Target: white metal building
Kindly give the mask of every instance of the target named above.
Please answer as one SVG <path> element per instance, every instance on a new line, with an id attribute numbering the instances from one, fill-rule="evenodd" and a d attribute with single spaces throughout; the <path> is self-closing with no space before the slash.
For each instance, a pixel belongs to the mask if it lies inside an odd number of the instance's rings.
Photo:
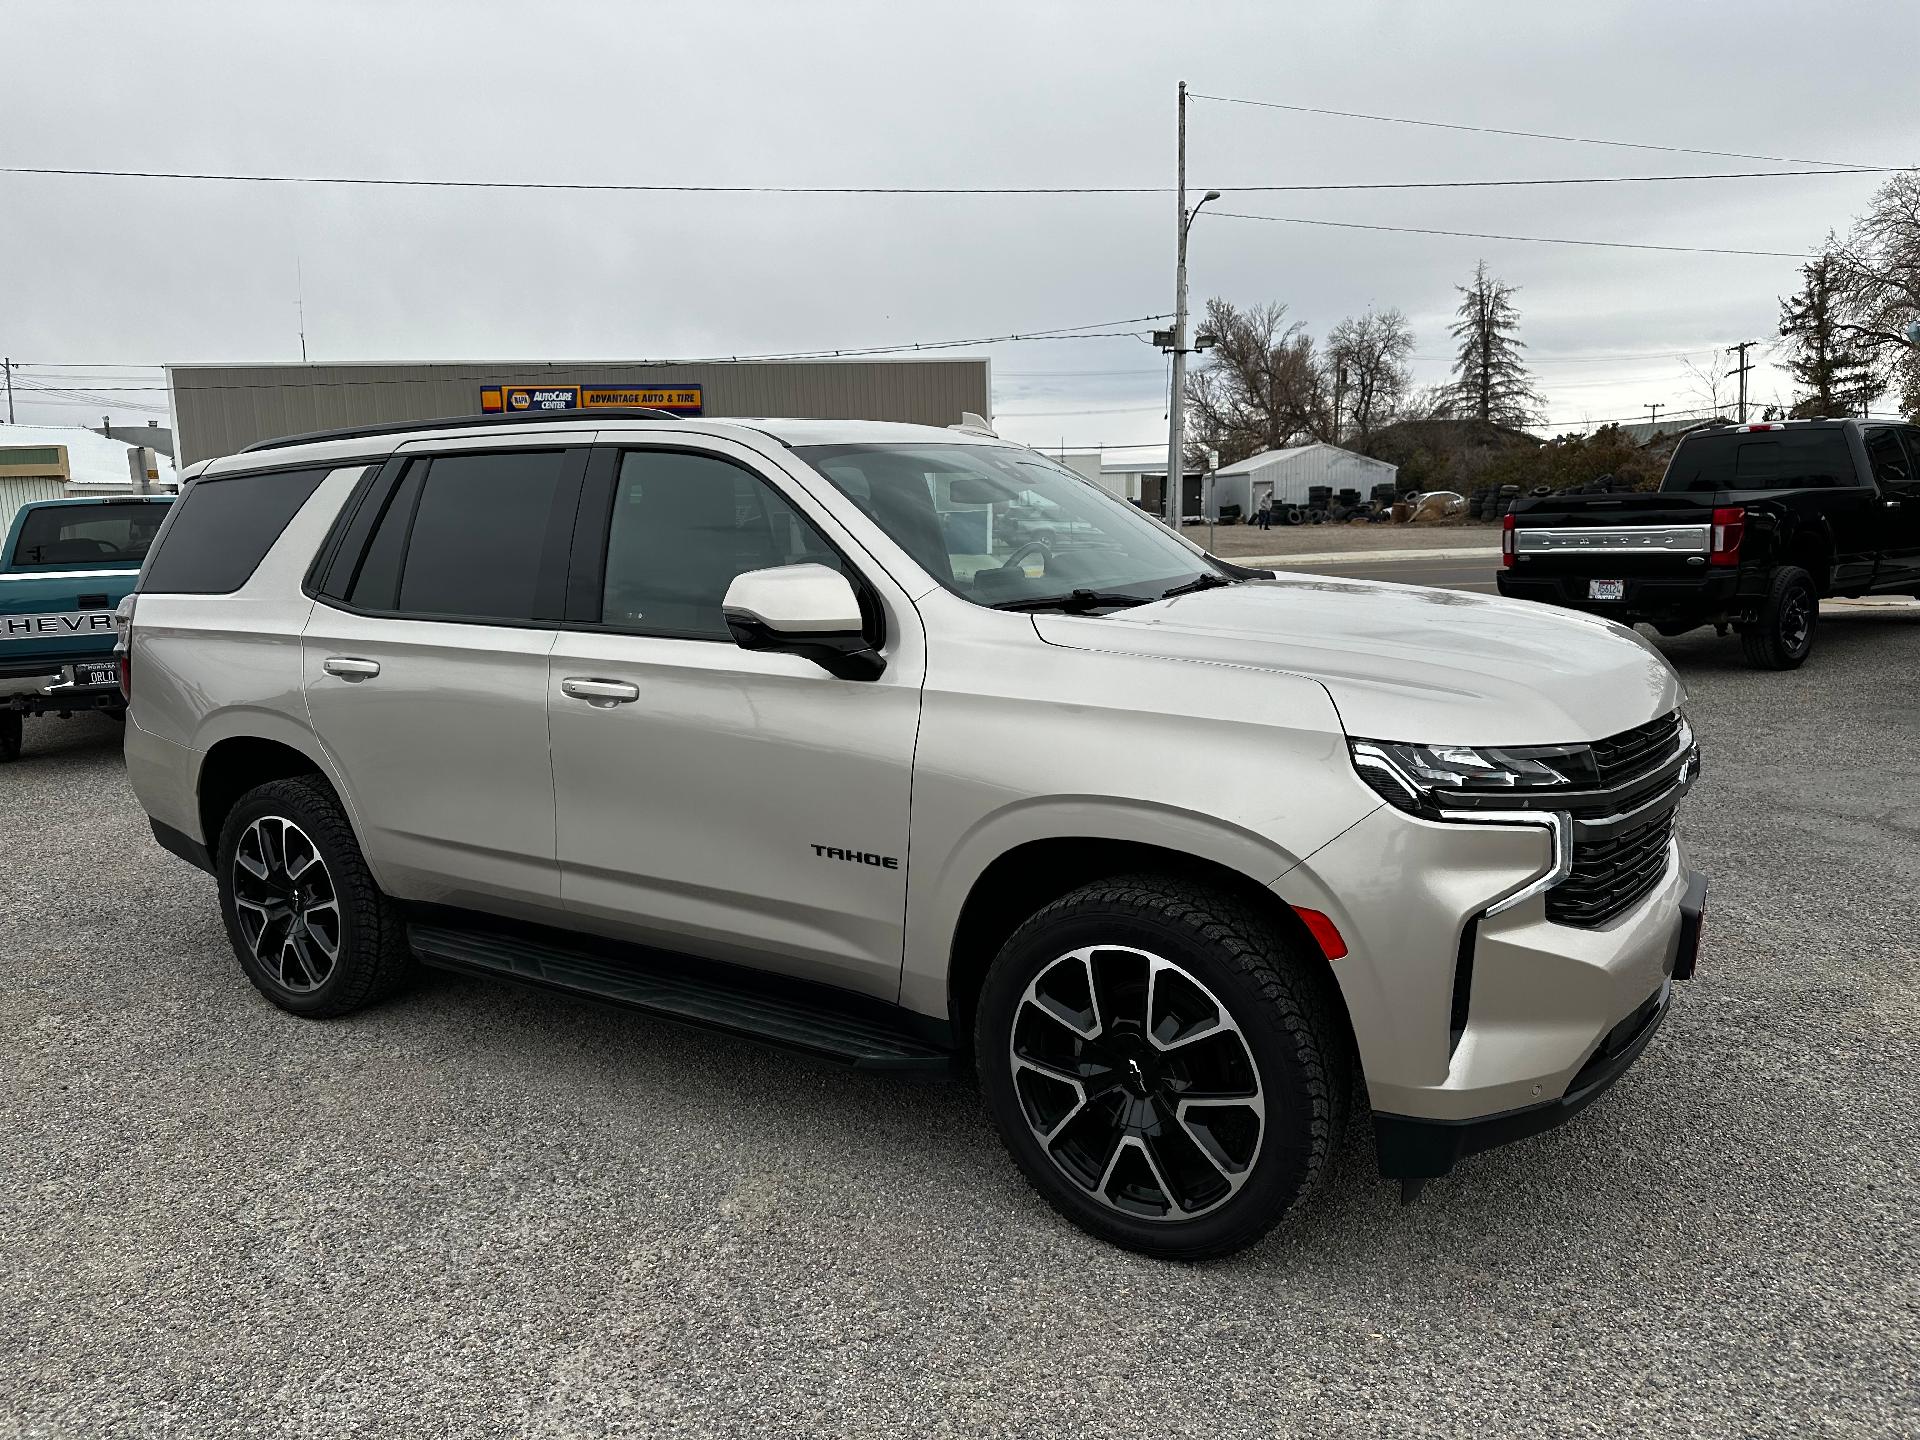
<path id="1" fill-rule="evenodd" d="M 1360 455 L 1323 441 L 1285 449 L 1263 452 L 1220 469 L 1215 479 L 1213 505 L 1238 506 L 1243 517 L 1256 508 L 1263 493 L 1272 494 L 1276 506 L 1306 505 L 1311 487 L 1327 486 L 1336 494 L 1343 489 L 1357 490 L 1363 501 L 1369 498 L 1375 485 L 1396 483 L 1398 466 Z"/>
<path id="2" fill-rule="evenodd" d="M 22 504 L 75 495 L 130 493 L 135 489 L 129 465 L 131 446 L 81 427 L 0 424 L 0 540 Z M 153 489 L 172 488 L 174 473 L 170 460 L 157 456 Z"/>

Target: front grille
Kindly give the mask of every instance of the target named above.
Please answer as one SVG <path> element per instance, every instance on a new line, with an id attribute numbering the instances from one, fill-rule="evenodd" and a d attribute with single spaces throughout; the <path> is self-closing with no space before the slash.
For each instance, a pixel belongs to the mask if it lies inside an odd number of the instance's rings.
<path id="1" fill-rule="evenodd" d="M 1556 923 L 1585 928 L 1601 926 L 1636 904 L 1656 886 L 1665 872 L 1675 817 L 1672 810 L 1652 820 L 1603 840 L 1574 842 L 1571 875 L 1545 894 L 1546 916 Z"/>
<path id="2" fill-rule="evenodd" d="M 1598 770 L 1600 787 L 1613 788 L 1629 782 L 1670 757 L 1681 725 L 1680 713 L 1676 710 L 1645 724 L 1593 743 L 1591 747 Z"/>

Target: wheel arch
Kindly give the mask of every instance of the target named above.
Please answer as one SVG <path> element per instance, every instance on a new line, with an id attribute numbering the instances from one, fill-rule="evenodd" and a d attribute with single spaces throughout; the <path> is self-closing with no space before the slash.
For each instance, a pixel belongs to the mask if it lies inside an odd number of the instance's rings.
<path id="1" fill-rule="evenodd" d="M 1813 580 L 1816 594 L 1824 596 L 1831 593 L 1837 548 L 1828 517 L 1823 514 L 1809 516 L 1782 509 L 1775 519 L 1775 530 L 1768 560 L 1769 571 L 1792 565 L 1804 569 Z"/>
<path id="2" fill-rule="evenodd" d="M 998 854 L 975 877 L 957 914 L 946 951 L 945 1005 L 957 1051 L 967 1054 L 980 991 L 990 964 L 1013 931 L 1036 911 L 1057 898 L 1094 881 L 1121 875 L 1159 875 L 1219 890 L 1257 911 L 1314 962 L 1309 970 L 1353 1044 L 1352 1024 L 1332 969 L 1305 923 L 1271 888 L 1271 875 L 1264 879 L 1215 856 L 1135 838 L 1089 835 L 1058 835 L 1026 840 Z"/>
<path id="3" fill-rule="evenodd" d="M 305 737 L 236 732 L 214 742 L 202 755 L 196 781 L 196 804 L 203 842 L 210 853 L 217 853 L 226 818 L 240 798 L 258 785 L 281 779 L 309 775 L 322 781 L 344 801 L 341 789 L 317 748 L 300 743 Z"/>

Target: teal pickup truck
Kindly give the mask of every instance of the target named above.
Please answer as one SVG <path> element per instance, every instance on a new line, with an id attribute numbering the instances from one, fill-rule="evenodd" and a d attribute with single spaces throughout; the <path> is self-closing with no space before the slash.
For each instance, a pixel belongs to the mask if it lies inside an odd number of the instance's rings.
<path id="1" fill-rule="evenodd" d="M 116 607 L 134 590 L 143 561 L 173 501 L 169 495 L 53 500 L 29 503 L 16 513 L 0 554 L 0 763 L 18 758 L 26 715 L 102 711 L 118 718 L 125 713 L 114 653 Z"/>

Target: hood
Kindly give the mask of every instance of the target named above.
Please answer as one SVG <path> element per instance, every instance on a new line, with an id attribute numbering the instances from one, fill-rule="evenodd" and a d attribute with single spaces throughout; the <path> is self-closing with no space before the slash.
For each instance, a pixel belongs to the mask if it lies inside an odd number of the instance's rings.
<path id="1" fill-rule="evenodd" d="M 1666 714 L 1685 698 L 1677 677 L 1662 655 L 1633 630 L 1598 617 L 1533 603 L 1425 587 L 1284 573 L 1275 578 L 1208 590 L 1099 617 L 1041 613 L 1033 618 L 1042 640 L 1066 647 L 1268 669 L 1315 679 L 1329 691 L 1349 735 L 1383 740 L 1490 745 L 1566 743 L 1604 738 Z"/>

